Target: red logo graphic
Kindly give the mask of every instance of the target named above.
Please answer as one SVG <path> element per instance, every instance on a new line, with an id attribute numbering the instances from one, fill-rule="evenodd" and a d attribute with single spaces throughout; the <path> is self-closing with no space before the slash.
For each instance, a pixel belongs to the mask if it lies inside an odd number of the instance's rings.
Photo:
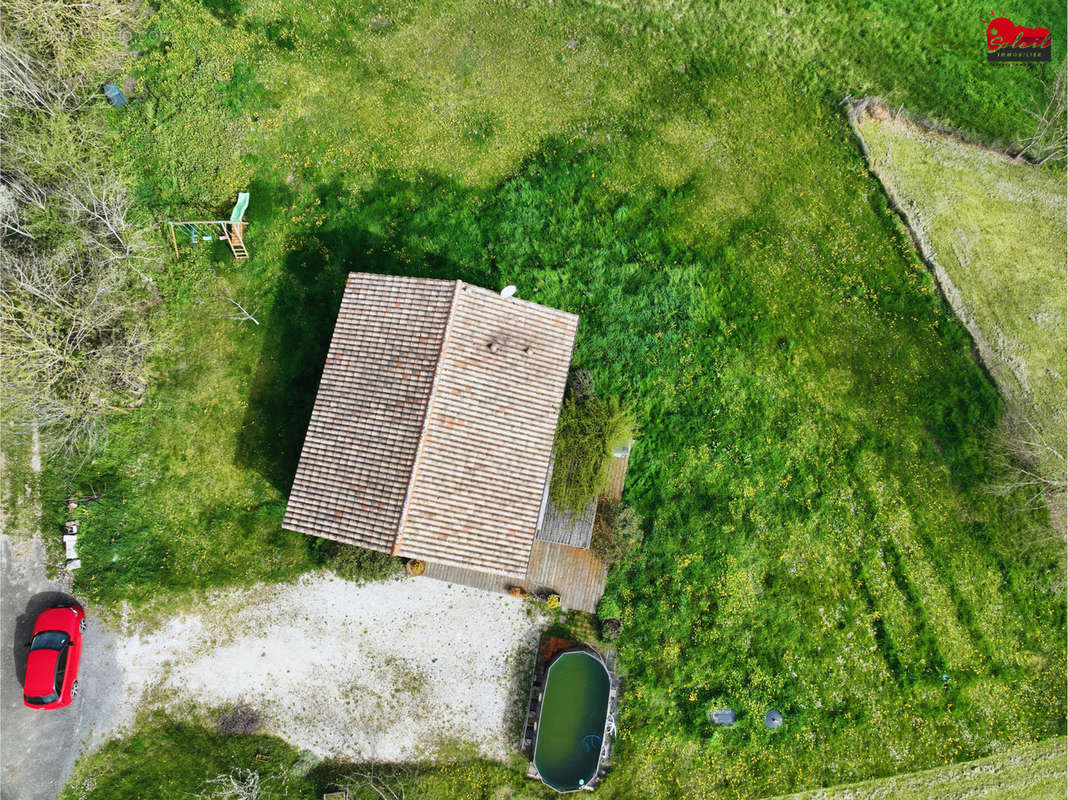
<path id="1" fill-rule="evenodd" d="M 1015 25 L 1008 17 L 996 17 L 987 24 L 987 54 L 989 62 L 1049 62 L 1051 58 L 1051 34 L 1049 29 L 1040 27 L 1031 28 Z"/>

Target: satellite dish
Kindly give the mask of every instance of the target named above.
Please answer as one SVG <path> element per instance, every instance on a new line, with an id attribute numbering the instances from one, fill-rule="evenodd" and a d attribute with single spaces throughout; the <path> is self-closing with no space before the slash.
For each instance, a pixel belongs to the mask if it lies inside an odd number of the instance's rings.
<path id="1" fill-rule="evenodd" d="M 501 290 L 500 295 L 505 298 L 509 298 L 515 295 L 517 288 L 515 285 L 508 285 Z"/>

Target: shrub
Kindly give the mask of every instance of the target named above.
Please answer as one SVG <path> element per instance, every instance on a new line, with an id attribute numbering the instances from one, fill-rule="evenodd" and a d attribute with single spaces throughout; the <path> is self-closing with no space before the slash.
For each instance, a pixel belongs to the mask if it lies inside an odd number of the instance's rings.
<path id="1" fill-rule="evenodd" d="M 633 437 L 635 426 L 633 414 L 621 404 L 618 397 L 598 398 L 590 394 L 583 396 L 573 391 L 561 411 L 554 448 L 554 466 L 550 489 L 552 500 L 561 509 L 580 510 L 603 492 L 609 481 L 613 449 L 627 442 Z"/>
<path id="2" fill-rule="evenodd" d="M 598 606 L 597 615 L 602 621 L 610 619 L 619 619 L 621 616 L 621 608 L 617 601 L 609 597 L 604 597 Z"/>
<path id="3" fill-rule="evenodd" d="M 334 572 L 341 578 L 360 583 L 388 578 L 400 572 L 400 561 L 387 554 L 354 546 L 339 544 L 330 565 Z"/>
<path id="4" fill-rule="evenodd" d="M 612 565 L 625 558 L 631 549 L 639 545 L 642 540 L 641 518 L 634 509 L 623 503 L 604 501 L 599 506 L 594 526 L 591 550 L 607 565 Z"/>
<path id="5" fill-rule="evenodd" d="M 568 377 L 567 391 L 570 398 L 577 402 L 585 402 L 595 397 L 596 394 L 593 376 L 590 370 L 583 368 L 572 369 Z"/>
<path id="6" fill-rule="evenodd" d="M 599 604 L 597 613 L 600 621 L 601 638 L 605 641 L 613 641 L 618 638 L 621 626 L 621 609 L 618 603 L 613 599 L 605 597 Z"/>
<path id="7" fill-rule="evenodd" d="M 613 618 L 601 620 L 601 638 L 605 641 L 611 642 L 616 640 L 619 636 L 622 622 L 618 619 Z"/>

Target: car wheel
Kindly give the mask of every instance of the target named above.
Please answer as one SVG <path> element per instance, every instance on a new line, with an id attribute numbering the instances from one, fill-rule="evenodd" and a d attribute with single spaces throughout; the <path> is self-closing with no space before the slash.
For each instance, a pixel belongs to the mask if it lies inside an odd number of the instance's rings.
<path id="1" fill-rule="evenodd" d="M 83 617 L 82 618 L 79 623 L 79 632 L 84 633 L 87 627 L 87 618 Z"/>
<path id="2" fill-rule="evenodd" d="M 79 689 L 79 683 L 76 679 L 72 684 L 70 690 L 70 695 L 72 699 L 77 696 Z"/>

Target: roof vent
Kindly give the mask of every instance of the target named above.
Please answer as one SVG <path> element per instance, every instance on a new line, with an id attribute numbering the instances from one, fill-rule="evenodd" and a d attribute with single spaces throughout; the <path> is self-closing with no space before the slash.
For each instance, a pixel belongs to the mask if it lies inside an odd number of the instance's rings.
<path id="1" fill-rule="evenodd" d="M 530 345 L 525 345 L 522 352 L 526 355 L 533 355 L 535 349 Z"/>
<path id="2" fill-rule="evenodd" d="M 509 298 L 515 295 L 517 288 L 515 285 L 508 285 L 501 290 L 500 295 L 505 298 Z"/>
<path id="3" fill-rule="evenodd" d="M 499 341 L 494 339 L 489 342 L 487 346 L 491 353 L 496 353 L 500 351 L 501 345 Z"/>

